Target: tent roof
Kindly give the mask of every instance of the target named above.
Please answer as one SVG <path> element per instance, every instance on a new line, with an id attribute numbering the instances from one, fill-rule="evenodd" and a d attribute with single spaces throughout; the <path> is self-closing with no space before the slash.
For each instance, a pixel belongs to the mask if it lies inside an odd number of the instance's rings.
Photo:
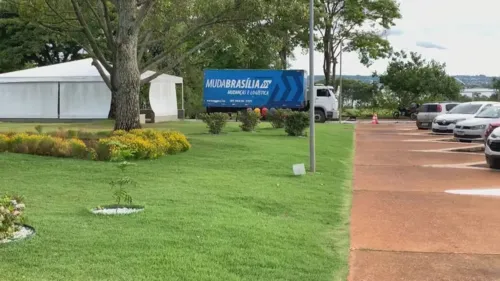
<path id="1" fill-rule="evenodd" d="M 103 80 L 96 68 L 92 64 L 92 58 L 80 60 L 46 66 L 17 71 L 8 73 L 0 74 L 0 83 L 12 83 L 35 82 L 101 82 Z M 183 79 L 184 78 L 165 74 L 162 74 L 151 82 L 162 82 L 183 83 Z M 146 78 L 156 73 L 152 71 L 147 71 L 141 75 L 141 78 Z"/>

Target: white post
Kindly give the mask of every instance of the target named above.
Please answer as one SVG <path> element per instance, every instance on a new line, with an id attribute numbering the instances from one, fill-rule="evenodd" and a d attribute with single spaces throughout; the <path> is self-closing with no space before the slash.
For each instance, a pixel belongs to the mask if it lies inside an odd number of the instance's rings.
<path id="1" fill-rule="evenodd" d="M 184 87 L 182 82 L 181 85 L 181 109 L 184 110 Z"/>
<path id="2" fill-rule="evenodd" d="M 315 103 L 316 93 L 314 87 L 314 0 L 310 0 L 309 3 L 309 60 L 309 101 L 310 109 L 309 107 L 310 129 L 310 172 L 315 173 L 316 169 L 315 150 Z"/>

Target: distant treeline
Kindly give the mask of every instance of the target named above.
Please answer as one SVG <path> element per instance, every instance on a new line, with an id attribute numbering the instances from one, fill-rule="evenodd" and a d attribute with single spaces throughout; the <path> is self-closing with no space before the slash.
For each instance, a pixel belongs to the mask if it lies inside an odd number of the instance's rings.
<path id="1" fill-rule="evenodd" d="M 471 76 L 467 75 L 457 75 L 453 77 L 464 83 L 466 88 L 492 88 L 492 80 L 494 77 L 482 75 Z M 343 75 L 344 79 L 349 79 L 361 81 L 367 83 L 371 83 L 374 81 L 379 82 L 379 77 L 374 77 L 366 75 L 367 76 L 361 75 Z M 314 80 L 319 81 L 324 80 L 324 75 L 316 75 Z"/>

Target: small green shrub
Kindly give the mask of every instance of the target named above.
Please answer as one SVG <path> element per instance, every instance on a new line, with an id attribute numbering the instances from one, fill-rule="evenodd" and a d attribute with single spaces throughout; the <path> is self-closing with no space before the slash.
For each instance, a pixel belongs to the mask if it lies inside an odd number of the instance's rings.
<path id="1" fill-rule="evenodd" d="M 79 132 L 75 130 L 67 130 L 66 135 L 67 138 L 75 138 L 79 137 Z"/>
<path id="2" fill-rule="evenodd" d="M 126 186 L 130 185 L 137 186 L 137 182 L 131 178 L 126 175 L 126 168 L 137 164 L 124 161 L 124 162 L 119 163 L 117 167 L 121 170 L 122 176 L 119 178 L 110 182 L 111 187 L 115 189 L 113 193 L 113 197 L 115 198 L 115 204 L 120 205 L 122 201 L 131 206 L 133 200 L 131 195 L 127 192 Z"/>
<path id="3" fill-rule="evenodd" d="M 305 131 L 309 124 L 309 119 L 308 112 L 300 112 L 296 111 L 298 112 L 293 112 L 288 115 L 287 116 L 285 120 L 285 129 L 286 133 L 290 136 L 303 136 L 305 135 Z"/>
<path id="4" fill-rule="evenodd" d="M 109 131 L 99 131 L 95 133 L 95 135 L 97 138 L 108 137 L 113 133 Z"/>
<path id="5" fill-rule="evenodd" d="M 110 138 L 106 139 L 101 139 L 98 143 L 96 149 L 96 160 L 103 161 L 122 161 L 126 159 L 134 158 L 134 151 L 128 146 L 115 138 Z"/>
<path id="6" fill-rule="evenodd" d="M 272 108 L 268 114 L 268 119 L 271 123 L 273 128 L 284 128 L 285 126 L 285 122 L 286 116 L 293 112 L 289 109 L 276 109 Z"/>
<path id="7" fill-rule="evenodd" d="M 12 238 L 13 234 L 19 230 L 20 226 L 24 221 L 24 212 L 25 206 L 21 197 L 11 196 L 5 195 L 0 198 L 0 240 Z"/>
<path id="8" fill-rule="evenodd" d="M 241 111 L 238 118 L 241 122 L 240 127 L 243 131 L 252 132 L 250 131 L 255 131 L 256 128 L 260 122 L 261 115 L 257 112 L 253 111 Z"/>
<path id="9" fill-rule="evenodd" d="M 209 133 L 214 134 L 220 134 L 225 126 L 227 122 L 229 119 L 229 115 L 225 113 L 213 113 L 209 114 L 205 113 L 204 114 L 200 114 L 200 118 L 206 125 L 207 123 L 207 128 L 209 129 Z"/>
<path id="10" fill-rule="evenodd" d="M 39 125 L 35 126 L 35 130 L 39 133 L 37 134 L 43 134 L 43 127 L 42 125 Z"/>

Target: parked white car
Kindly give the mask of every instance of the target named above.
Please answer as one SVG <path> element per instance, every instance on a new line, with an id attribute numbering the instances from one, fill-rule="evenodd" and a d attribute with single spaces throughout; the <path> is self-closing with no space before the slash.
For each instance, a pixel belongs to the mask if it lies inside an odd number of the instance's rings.
<path id="1" fill-rule="evenodd" d="M 485 155 L 486 161 L 489 167 L 493 169 L 500 169 L 500 127 L 495 128 L 488 137 L 485 143 Z"/>
<path id="2" fill-rule="evenodd" d="M 495 122 L 500 121 L 500 104 L 487 107 L 472 118 L 464 121 L 459 122 L 455 125 L 454 132 L 454 137 L 461 142 L 471 142 L 474 140 L 482 140 L 485 132 L 489 124 Z"/>
<path id="3" fill-rule="evenodd" d="M 490 102 L 479 101 L 473 102 L 463 103 L 456 106 L 448 112 L 444 114 L 438 115 L 433 121 L 432 128 L 432 132 L 437 133 L 453 133 L 456 123 L 469 119 L 474 118 L 475 115 L 481 112 L 491 106 L 496 104 L 500 104 L 499 102 Z"/>

